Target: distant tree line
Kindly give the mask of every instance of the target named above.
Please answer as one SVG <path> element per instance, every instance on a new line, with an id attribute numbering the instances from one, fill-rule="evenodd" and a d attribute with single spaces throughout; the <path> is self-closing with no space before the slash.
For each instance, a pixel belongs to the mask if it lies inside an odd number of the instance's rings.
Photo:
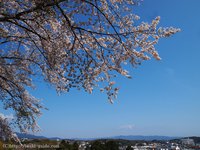
<path id="1" fill-rule="evenodd" d="M 111 140 L 107 141 L 103 142 L 105 141 L 95 140 L 97 141 L 90 142 L 92 143 L 86 146 L 86 150 L 119 150 L 119 147 L 120 145 L 118 141 L 115 141 Z M 62 140 L 59 146 L 59 150 L 79 150 L 79 146 L 77 142 L 72 143 L 74 144 L 69 144 L 71 143 L 64 141 L 66 140 Z M 131 146 L 127 146 L 126 150 L 132 150 Z"/>

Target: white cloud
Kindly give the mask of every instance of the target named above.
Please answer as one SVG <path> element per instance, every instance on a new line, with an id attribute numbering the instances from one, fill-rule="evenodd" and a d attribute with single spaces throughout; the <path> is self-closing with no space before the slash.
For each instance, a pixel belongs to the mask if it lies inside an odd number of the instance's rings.
<path id="1" fill-rule="evenodd" d="M 126 125 L 120 126 L 120 129 L 131 130 L 135 128 L 135 125 L 127 124 L 129 125 Z"/>

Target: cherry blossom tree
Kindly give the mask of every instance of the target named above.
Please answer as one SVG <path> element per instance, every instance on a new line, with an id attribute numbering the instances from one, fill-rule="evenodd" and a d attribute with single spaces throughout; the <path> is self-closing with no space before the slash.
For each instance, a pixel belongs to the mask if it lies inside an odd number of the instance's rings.
<path id="1" fill-rule="evenodd" d="M 38 129 L 36 121 L 36 118 L 41 115 L 41 111 L 44 107 L 40 103 L 38 99 L 34 97 L 28 92 L 27 88 L 34 88 L 32 80 L 34 76 L 42 76 L 45 81 L 51 84 L 56 88 L 57 92 L 69 92 L 70 88 L 83 89 L 91 94 L 94 88 L 98 88 L 106 93 L 110 102 L 112 103 L 117 94 L 118 90 L 113 80 L 118 73 L 129 78 L 131 77 L 125 69 L 126 64 L 131 65 L 134 67 L 139 65 L 144 60 L 148 60 L 152 57 L 158 60 L 161 60 L 154 46 L 160 38 L 169 37 L 180 30 L 172 27 L 162 28 L 157 26 L 161 17 L 157 17 L 149 23 L 139 21 L 139 16 L 132 14 L 133 8 L 138 1 L 130 0 L 33 0 L 0 0 L 0 99 L 3 105 L 4 109 L 12 109 L 15 114 L 14 119 L 10 122 L 0 115 L 0 135 L 5 137 L 12 138 L 12 127 L 19 128 L 22 133 L 30 130 L 34 131 Z"/>

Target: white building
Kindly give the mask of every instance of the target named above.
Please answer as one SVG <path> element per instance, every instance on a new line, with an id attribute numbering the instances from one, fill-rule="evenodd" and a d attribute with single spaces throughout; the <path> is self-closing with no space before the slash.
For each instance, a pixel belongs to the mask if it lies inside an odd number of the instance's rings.
<path id="1" fill-rule="evenodd" d="M 192 139 L 186 138 L 188 139 L 181 139 L 182 144 L 187 145 L 195 145 L 194 140 Z"/>

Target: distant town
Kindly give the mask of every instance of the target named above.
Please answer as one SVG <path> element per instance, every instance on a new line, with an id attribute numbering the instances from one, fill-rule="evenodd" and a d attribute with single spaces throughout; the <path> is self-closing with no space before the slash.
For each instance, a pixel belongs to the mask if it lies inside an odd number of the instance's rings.
<path id="1" fill-rule="evenodd" d="M 13 143 L 12 141 L 9 141 L 1 139 L 0 144 L 0 149 L 7 149 L 11 150 L 20 149 L 33 149 L 54 150 L 200 150 L 200 137 L 189 137 L 174 139 L 169 140 L 163 139 L 164 140 L 159 140 L 159 138 L 152 140 L 136 140 L 118 139 L 114 139 L 110 138 L 106 139 L 81 140 L 70 139 L 50 138 L 46 138 L 40 137 L 37 139 L 33 135 L 32 139 L 30 135 L 30 137 L 21 138 L 21 145 L 17 143 Z"/>

